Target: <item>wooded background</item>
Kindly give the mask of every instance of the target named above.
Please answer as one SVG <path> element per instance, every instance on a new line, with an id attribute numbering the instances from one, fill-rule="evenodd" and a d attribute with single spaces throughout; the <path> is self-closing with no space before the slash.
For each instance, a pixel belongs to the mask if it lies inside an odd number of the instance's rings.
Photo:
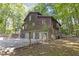
<path id="1" fill-rule="evenodd" d="M 44 3 L 34 4 L 36 5 L 31 8 L 29 9 L 28 10 L 27 5 L 25 8 L 25 4 L 21 4 L 17 3 L 19 4 L 0 4 L 0 32 L 1 34 L 5 34 L 16 33 L 16 32 L 21 30 L 23 22 L 24 19 L 27 14 L 31 11 L 35 11 L 36 13 L 36 11 L 41 13 L 41 14 L 54 17 L 61 25 L 61 32 L 66 35 L 74 35 L 78 36 L 79 34 L 79 9 L 78 11 L 79 7 L 79 4 L 75 3 Z"/>

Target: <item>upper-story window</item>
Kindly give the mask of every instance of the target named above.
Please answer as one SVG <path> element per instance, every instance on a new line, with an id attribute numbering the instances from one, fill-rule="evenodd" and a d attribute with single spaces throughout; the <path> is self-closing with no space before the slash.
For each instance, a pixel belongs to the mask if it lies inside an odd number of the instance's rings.
<path id="1" fill-rule="evenodd" d="M 24 27 L 24 29 L 27 29 L 27 23 Z"/>
<path id="2" fill-rule="evenodd" d="M 24 26 L 21 28 L 24 29 Z"/>
<path id="3" fill-rule="evenodd" d="M 31 16 L 29 16 L 29 21 L 31 21 Z"/>
<path id="4" fill-rule="evenodd" d="M 42 24 L 45 24 L 45 22 L 46 21 L 42 20 Z"/>
<path id="5" fill-rule="evenodd" d="M 59 24 L 57 22 L 57 27 L 59 27 Z"/>
<path id="6" fill-rule="evenodd" d="M 33 21 L 32 25 L 35 26 L 35 23 Z"/>

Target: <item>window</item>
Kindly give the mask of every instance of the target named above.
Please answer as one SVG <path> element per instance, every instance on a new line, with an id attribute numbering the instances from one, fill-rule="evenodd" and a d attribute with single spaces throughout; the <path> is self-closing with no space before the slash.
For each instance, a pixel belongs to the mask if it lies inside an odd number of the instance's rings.
<path id="1" fill-rule="evenodd" d="M 47 39 L 48 36 L 46 32 L 44 32 L 43 35 L 43 39 Z"/>
<path id="2" fill-rule="evenodd" d="M 21 35 L 21 38 L 25 38 L 25 34 L 23 32 Z"/>
<path id="3" fill-rule="evenodd" d="M 33 39 L 33 33 L 31 32 L 29 32 L 29 39 Z"/>
<path id="4" fill-rule="evenodd" d="M 25 29 L 27 29 L 27 23 L 25 26 Z"/>
<path id="5" fill-rule="evenodd" d="M 35 26 L 35 23 L 33 21 L 32 25 Z"/>
<path id="6" fill-rule="evenodd" d="M 42 24 L 45 24 L 45 20 L 42 20 Z"/>
<path id="7" fill-rule="evenodd" d="M 24 26 L 21 28 L 24 29 Z"/>
<path id="8" fill-rule="evenodd" d="M 42 19 L 42 24 L 44 24 L 44 21 Z"/>
<path id="9" fill-rule="evenodd" d="M 31 21 L 31 16 L 29 16 L 29 21 Z"/>
<path id="10" fill-rule="evenodd" d="M 39 33 L 35 33 L 35 39 L 39 39 Z"/>
<path id="11" fill-rule="evenodd" d="M 27 31 L 25 34 L 25 38 L 29 39 L 29 33 Z"/>

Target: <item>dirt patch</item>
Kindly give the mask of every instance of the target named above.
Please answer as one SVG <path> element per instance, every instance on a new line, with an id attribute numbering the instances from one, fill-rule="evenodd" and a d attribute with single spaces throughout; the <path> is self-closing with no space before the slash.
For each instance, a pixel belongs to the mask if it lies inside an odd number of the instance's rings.
<path id="1" fill-rule="evenodd" d="M 15 50 L 15 56 L 18 56 L 16 55 L 21 56 L 78 56 L 79 54 L 79 45 L 78 41 L 74 40 L 73 38 L 73 40 L 69 39 L 71 40 L 65 39 L 67 40 L 58 39 L 60 40 L 49 41 L 51 42 L 45 42 L 41 44 L 34 44 L 27 47 L 25 47 L 19 48 Z"/>

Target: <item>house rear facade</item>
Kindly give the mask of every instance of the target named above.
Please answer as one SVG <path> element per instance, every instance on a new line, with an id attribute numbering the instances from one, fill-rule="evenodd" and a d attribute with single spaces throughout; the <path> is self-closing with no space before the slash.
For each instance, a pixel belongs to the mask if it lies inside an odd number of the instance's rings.
<path id="1" fill-rule="evenodd" d="M 60 37 L 60 25 L 53 17 L 49 16 L 44 16 L 38 12 L 29 12 L 25 19 L 24 18 L 24 23 L 21 30 L 21 36 L 20 34 L 21 38 L 32 39 L 55 39 Z"/>

